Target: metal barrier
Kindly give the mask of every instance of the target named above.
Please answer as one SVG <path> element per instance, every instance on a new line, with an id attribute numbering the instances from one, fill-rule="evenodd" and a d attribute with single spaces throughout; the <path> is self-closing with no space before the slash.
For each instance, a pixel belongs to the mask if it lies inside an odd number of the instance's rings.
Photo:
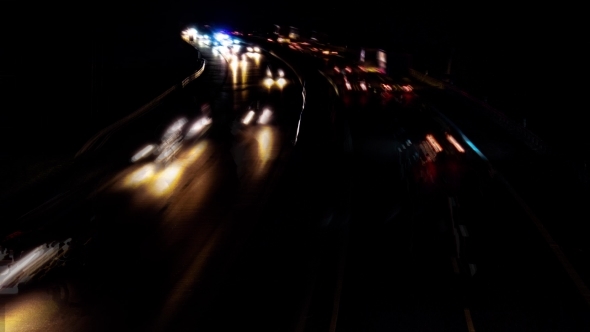
<path id="1" fill-rule="evenodd" d="M 142 115 L 146 112 L 152 109 L 163 99 L 176 90 L 180 86 L 177 84 L 171 87 L 160 95 L 141 107 L 139 109 L 102 130 L 84 144 L 84 145 L 75 155 L 76 158 L 95 147 L 96 148 L 101 147 L 112 134 L 116 130 L 126 124 L 133 119 Z M 204 58 L 201 68 L 183 80 L 180 85 L 183 88 L 202 74 L 205 68 L 205 61 Z"/>
<path id="2" fill-rule="evenodd" d="M 195 73 L 190 76 L 186 78 L 182 81 L 182 86 L 183 88 L 191 82 L 200 76 L 203 72 L 205 68 L 206 61 L 203 58 L 203 63 L 201 69 L 197 70 Z"/>

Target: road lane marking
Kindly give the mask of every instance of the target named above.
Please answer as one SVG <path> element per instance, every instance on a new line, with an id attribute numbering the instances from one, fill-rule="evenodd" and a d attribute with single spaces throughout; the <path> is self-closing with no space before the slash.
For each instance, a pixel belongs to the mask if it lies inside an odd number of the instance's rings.
<path id="1" fill-rule="evenodd" d="M 465 308 L 464 311 L 465 318 L 466 320 L 467 328 L 469 332 L 475 332 L 474 324 L 473 323 L 470 310 L 467 308 Z"/>
<path id="2" fill-rule="evenodd" d="M 323 76 L 334 89 L 335 93 L 338 97 L 340 97 L 338 89 L 336 85 L 333 81 L 333 80 L 320 70 L 318 72 Z"/>

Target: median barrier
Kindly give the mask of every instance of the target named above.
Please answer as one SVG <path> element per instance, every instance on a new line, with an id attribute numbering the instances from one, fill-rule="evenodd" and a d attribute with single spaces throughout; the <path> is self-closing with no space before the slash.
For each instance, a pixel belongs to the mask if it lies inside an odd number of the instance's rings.
<path id="1" fill-rule="evenodd" d="M 186 78 L 182 80 L 180 84 L 176 84 L 171 87 L 155 98 L 138 109 L 134 112 L 121 119 L 97 133 L 96 135 L 86 142 L 82 148 L 75 154 L 75 159 L 93 148 L 100 148 L 112 134 L 115 131 L 132 120 L 142 115 L 156 107 L 163 99 L 179 88 L 183 88 L 202 74 L 206 65 L 205 60 L 202 60 L 201 68 Z"/>

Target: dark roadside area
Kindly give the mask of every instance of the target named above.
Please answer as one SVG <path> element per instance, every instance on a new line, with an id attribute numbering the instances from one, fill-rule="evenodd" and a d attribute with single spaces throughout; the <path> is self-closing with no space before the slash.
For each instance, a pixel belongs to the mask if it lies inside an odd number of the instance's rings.
<path id="1" fill-rule="evenodd" d="M 90 35 L 88 39 L 78 39 L 74 36 L 54 40 L 52 50 L 63 54 L 50 66 L 46 63 L 25 63 L 24 55 L 43 56 L 45 39 L 40 40 L 38 50 L 33 43 L 16 50 L 11 54 L 15 65 L 3 68 L 1 83 L 7 97 L 3 100 L 2 139 L 6 144 L 0 162 L 3 177 L 0 188 L 0 210 L 3 229 L 27 212 L 53 198 L 59 199 L 60 191 L 65 184 L 72 182 L 72 176 L 89 161 L 74 157 L 87 140 L 104 128 L 134 112 L 200 68 L 201 62 L 199 52 L 183 41 L 180 36 L 180 30 L 164 29 L 157 34 L 149 33 L 142 34 L 128 33 L 122 27 L 121 31 L 109 30 Z M 30 41 L 21 36 L 12 36 L 13 45 L 21 45 Z"/>
<path id="2" fill-rule="evenodd" d="M 521 140 L 518 134 L 520 129 L 500 125 L 480 110 L 480 106 L 454 93 L 433 90 L 425 91 L 420 93 L 433 102 L 440 111 L 459 127 L 473 143 L 489 160 L 493 167 L 497 170 L 528 206 L 532 213 L 547 230 L 557 245 L 565 254 L 583 280 L 588 283 L 590 276 L 589 264 L 590 260 L 590 248 L 584 236 L 588 231 L 588 224 L 583 220 L 588 220 L 588 212 L 585 207 L 589 197 L 588 156 L 584 142 L 572 140 L 565 142 L 557 127 L 553 134 L 542 135 L 545 151 L 534 151 Z M 529 227 L 535 227 L 531 219 Z M 570 137 L 577 134 L 572 132 Z"/>

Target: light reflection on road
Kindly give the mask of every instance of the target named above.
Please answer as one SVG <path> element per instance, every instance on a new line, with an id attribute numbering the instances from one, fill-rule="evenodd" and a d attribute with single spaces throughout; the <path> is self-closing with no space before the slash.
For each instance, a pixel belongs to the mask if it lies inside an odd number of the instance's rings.
<path id="1" fill-rule="evenodd" d="M 267 125 L 257 128 L 256 139 L 258 143 L 258 150 L 259 166 L 257 170 L 258 177 L 267 173 L 267 168 L 270 161 L 276 158 L 277 151 L 278 147 L 274 138 L 278 136 L 276 132 L 276 127 L 266 126 Z"/>
<path id="2" fill-rule="evenodd" d="M 211 224 L 216 225 L 222 217 L 212 216 L 211 211 L 217 211 L 210 205 L 219 204 L 233 188 L 223 184 L 231 174 L 223 156 L 225 152 L 215 141 L 211 141 L 203 137 L 196 142 L 182 141 L 183 145 L 174 160 L 165 166 L 151 161 L 133 163 L 112 177 L 97 190 L 109 205 L 112 193 L 115 200 L 129 196 L 130 204 L 120 211 L 125 216 L 126 211 L 147 211 L 167 207 L 158 217 L 162 223 L 166 225 L 165 230 L 154 237 L 167 248 L 173 247 L 186 238 L 197 243 L 195 232 L 208 239 L 208 247 L 217 247 L 217 239 L 222 237 L 223 228 L 212 236 L 204 232 Z M 70 313 L 73 309 L 63 307 L 50 293 L 34 291 L 19 295 L 6 306 L 4 316 L 0 318 L 0 330 L 4 327 L 6 331 L 56 331 L 74 329 L 80 321 L 89 320 Z M 247 172 L 246 181 L 241 184 L 248 192 L 256 194 L 268 173 L 271 165 L 277 157 L 280 144 L 279 127 L 271 125 L 254 125 L 246 130 L 248 145 L 244 150 L 244 157 L 239 163 Z M 243 107 L 248 100 L 255 98 L 252 93 L 260 88 L 260 68 L 261 54 L 249 53 L 235 58 L 223 51 L 226 58 L 231 58 L 229 68 L 232 72 L 234 95 L 239 95 L 234 102 Z M 205 261 L 193 264 L 184 277 L 195 281 Z M 199 225 L 193 233 L 187 232 L 187 225 Z M 184 284 L 175 295 L 179 295 L 186 291 Z M 258 195 L 249 195 L 247 199 L 257 199 Z M 244 137 L 236 137 L 239 145 Z M 206 256 L 208 250 L 204 250 L 201 256 Z"/>
<path id="3" fill-rule="evenodd" d="M 204 140 L 189 147 L 183 149 L 177 159 L 168 165 L 160 169 L 156 164 L 152 162 L 141 165 L 134 165 L 123 171 L 119 176 L 122 180 L 118 184 L 118 189 L 123 190 L 130 190 L 140 192 L 148 193 L 154 198 L 162 198 L 169 197 L 174 191 L 189 167 L 191 167 L 208 148 L 208 142 Z"/>
<path id="4" fill-rule="evenodd" d="M 8 304 L 6 305 L 3 322 L 0 320 L 4 325 L 0 327 L 0 331 L 14 332 L 37 331 L 47 330 L 45 327 L 55 325 L 59 319 L 57 315 L 60 310 L 58 303 L 54 300 L 50 294 L 39 292 L 25 294 L 21 294 Z"/>

